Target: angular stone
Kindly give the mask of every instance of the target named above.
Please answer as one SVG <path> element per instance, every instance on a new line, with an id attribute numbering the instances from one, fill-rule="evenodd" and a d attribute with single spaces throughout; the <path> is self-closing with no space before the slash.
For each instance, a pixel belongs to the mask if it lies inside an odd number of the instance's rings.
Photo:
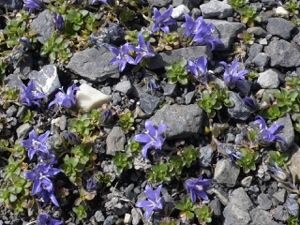
<path id="1" fill-rule="evenodd" d="M 171 0 L 148 0 L 149 5 L 156 7 L 162 7 L 166 6 L 171 3 Z"/>
<path id="2" fill-rule="evenodd" d="M 0 8 L 6 8 L 10 11 L 22 9 L 23 5 L 23 1 L 21 0 L 0 0 Z"/>
<path id="3" fill-rule="evenodd" d="M 176 49 L 177 50 L 166 51 L 158 53 L 155 57 L 151 58 L 149 64 L 147 65 L 149 69 L 159 69 L 165 67 L 166 65 L 174 63 L 179 61 L 183 59 L 193 61 L 199 58 L 199 56 L 204 56 L 209 59 L 212 59 L 212 53 L 210 49 L 210 47 L 204 46 L 191 46 L 191 47 Z"/>
<path id="4" fill-rule="evenodd" d="M 286 202 L 286 203 L 288 210 L 289 214 L 291 214 L 293 216 L 298 216 L 299 214 L 299 205 L 297 201 L 297 199 L 292 198 L 288 198 Z"/>
<path id="5" fill-rule="evenodd" d="M 282 117 L 275 121 L 275 124 L 280 124 L 284 125 L 284 127 L 278 135 L 280 135 L 286 142 L 286 144 L 281 143 L 283 142 L 277 141 L 275 145 L 277 149 L 278 150 L 282 152 L 286 151 L 294 144 L 295 138 L 295 130 L 294 130 L 292 121 L 289 114 L 288 113 L 283 117 Z"/>
<path id="6" fill-rule="evenodd" d="M 292 23 L 284 19 L 280 18 L 269 18 L 268 21 L 268 23 L 266 27 L 267 31 L 273 35 L 275 35 L 287 40 L 290 39 L 292 30 L 295 29 L 296 26 Z"/>
<path id="7" fill-rule="evenodd" d="M 119 82 L 117 85 L 116 83 L 115 90 L 120 92 L 126 94 L 126 95 L 130 93 L 132 89 L 132 86 L 130 81 L 123 81 Z"/>
<path id="8" fill-rule="evenodd" d="M 229 114 L 231 118 L 242 120 L 246 120 L 250 117 L 251 113 L 250 109 L 247 107 L 245 105 L 242 99 L 238 94 L 234 92 L 230 92 L 229 97 L 230 100 L 234 102 L 234 106 L 232 107 L 227 108 Z"/>
<path id="9" fill-rule="evenodd" d="M 202 147 L 200 150 L 200 155 L 199 162 L 201 166 L 206 167 L 210 166 L 211 161 L 214 155 L 214 152 L 210 145 L 209 145 Z"/>
<path id="10" fill-rule="evenodd" d="M 280 83 L 279 79 L 280 73 L 280 72 L 274 69 L 269 69 L 261 73 L 259 73 L 259 76 L 257 82 L 261 87 L 262 88 L 264 88 L 273 89 L 278 87 Z"/>
<path id="11" fill-rule="evenodd" d="M 272 218 L 270 213 L 261 209 L 262 208 L 257 207 L 250 211 L 250 215 L 252 219 L 252 221 L 251 225 L 279 225 L 279 224 L 271 219 Z"/>
<path id="12" fill-rule="evenodd" d="M 88 112 L 92 110 L 92 109 L 96 109 L 100 107 L 101 107 L 101 105 L 105 103 L 109 103 L 111 100 L 112 99 L 111 96 L 103 94 L 102 92 L 84 83 L 85 84 L 80 85 L 80 91 L 79 89 L 76 93 L 77 106 L 81 108 L 86 112 Z"/>
<path id="13" fill-rule="evenodd" d="M 240 168 L 233 165 L 230 159 L 222 159 L 217 162 L 214 175 L 214 180 L 215 180 L 220 184 L 225 184 L 229 187 L 233 187 L 236 183 L 240 170 Z"/>
<path id="14" fill-rule="evenodd" d="M 111 155 L 114 156 L 117 151 L 123 151 L 124 149 L 125 142 L 126 140 L 124 132 L 120 127 L 115 126 L 108 135 L 106 141 L 107 148 L 106 153 L 107 155 Z"/>
<path id="15" fill-rule="evenodd" d="M 204 112 L 201 108 L 194 104 L 188 105 L 179 105 L 176 104 L 172 105 L 166 105 L 161 109 L 157 111 L 151 119 L 153 125 L 158 126 L 162 124 L 167 124 L 168 128 L 164 132 L 166 138 L 168 139 L 185 138 L 193 136 L 198 135 L 202 132 L 202 121 L 204 117 Z"/>
<path id="16" fill-rule="evenodd" d="M 16 133 L 17 133 L 18 141 L 21 141 L 28 135 L 32 128 L 32 125 L 28 123 L 24 123 L 26 124 L 23 124 L 17 128 Z"/>
<path id="17" fill-rule="evenodd" d="M 280 206 L 277 206 L 274 213 L 274 217 L 276 220 L 283 221 L 287 221 L 287 220 L 289 217 L 288 209 L 284 206 L 278 205 Z"/>
<path id="18" fill-rule="evenodd" d="M 6 86 L 13 87 L 19 87 L 23 85 L 24 85 L 24 84 L 18 75 L 12 74 L 9 75 L 4 78 L 4 84 L 5 82 Z"/>
<path id="19" fill-rule="evenodd" d="M 289 16 L 289 13 L 284 7 L 280 6 L 276 8 L 275 11 L 275 15 L 279 17 L 287 18 L 288 20 Z"/>
<path id="20" fill-rule="evenodd" d="M 264 67 L 267 66 L 268 62 L 269 62 L 270 56 L 268 54 L 264 53 L 260 53 L 252 60 L 252 64 L 253 62 L 256 66 L 260 67 Z"/>
<path id="21" fill-rule="evenodd" d="M 146 93 L 142 92 L 140 95 L 140 106 L 143 111 L 149 115 L 151 115 L 158 106 L 160 102 L 160 98 L 159 98 L 155 96 L 150 95 Z"/>
<path id="22" fill-rule="evenodd" d="M 35 30 L 37 33 L 37 40 L 41 43 L 43 44 L 51 37 L 55 30 L 55 21 L 53 17 L 53 14 L 47 9 L 38 14 L 38 17 L 31 22 L 30 27 L 30 28 Z"/>
<path id="23" fill-rule="evenodd" d="M 249 213 L 245 211 L 231 203 L 229 203 L 225 208 L 223 212 L 223 216 L 225 217 L 224 225 L 248 225 L 251 220 Z"/>
<path id="24" fill-rule="evenodd" d="M 285 201 L 286 191 L 287 190 L 283 189 L 282 190 L 275 192 L 272 197 L 279 201 L 280 203 L 284 203 Z"/>
<path id="25" fill-rule="evenodd" d="M 249 211 L 252 207 L 253 209 L 253 204 L 249 197 L 244 189 L 245 188 L 240 187 L 240 188 L 234 190 L 229 196 L 229 202 L 233 204 L 241 209 L 245 211 Z"/>
<path id="26" fill-rule="evenodd" d="M 228 17 L 231 16 L 233 11 L 232 6 L 226 3 L 220 1 L 214 0 L 213 0 L 199 6 L 202 12 L 203 18 L 216 18 L 223 19 Z"/>
<path id="27" fill-rule="evenodd" d="M 258 197 L 258 203 L 263 210 L 269 210 L 272 206 L 272 202 L 269 198 L 267 194 L 261 193 Z"/>
<path id="28" fill-rule="evenodd" d="M 247 33 L 254 34 L 255 37 L 263 38 L 267 36 L 268 34 L 269 33 L 262 28 L 260 27 L 251 27 L 247 29 Z"/>
<path id="29" fill-rule="evenodd" d="M 265 51 L 270 57 L 270 63 L 271 67 L 277 66 L 288 67 L 295 67 L 300 66 L 300 51 L 288 42 L 284 40 L 272 40 L 269 45 L 265 47 Z"/>
<path id="30" fill-rule="evenodd" d="M 253 59 L 262 51 L 263 47 L 261 44 L 254 43 L 254 44 L 250 46 L 248 53 L 248 57 L 245 62 L 246 66 L 248 64 L 251 64 Z"/>
<path id="31" fill-rule="evenodd" d="M 55 93 L 61 86 L 57 72 L 57 69 L 55 65 L 52 64 L 44 66 L 40 71 L 33 71 L 27 76 L 31 79 L 35 81 L 36 87 L 36 88 L 41 90 L 46 96 L 49 96 Z"/>
<path id="32" fill-rule="evenodd" d="M 96 81 L 101 82 L 105 80 L 110 77 L 115 78 L 119 77 L 118 63 L 110 66 L 109 61 L 116 56 L 104 47 L 99 47 L 98 49 L 94 48 L 89 48 L 79 52 L 75 53 L 71 58 L 69 63 L 67 67 L 70 71 L 91 81 Z"/>
<path id="33" fill-rule="evenodd" d="M 189 13 L 191 11 L 184 5 L 182 4 L 174 8 L 171 16 L 173 16 L 171 17 L 177 20 L 181 20 L 184 19 L 184 15 Z"/>

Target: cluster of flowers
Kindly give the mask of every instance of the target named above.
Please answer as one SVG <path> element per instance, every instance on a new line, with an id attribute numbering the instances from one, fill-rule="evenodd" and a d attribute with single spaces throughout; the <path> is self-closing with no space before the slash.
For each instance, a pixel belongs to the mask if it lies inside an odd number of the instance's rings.
<path id="1" fill-rule="evenodd" d="M 32 195 L 38 195 L 38 200 L 43 201 L 43 207 L 48 204 L 50 199 L 54 205 L 59 206 L 58 202 L 54 194 L 54 186 L 50 178 L 51 178 L 60 172 L 60 169 L 54 168 L 52 167 L 56 162 L 56 158 L 54 154 L 50 150 L 47 141 L 50 131 L 45 132 L 45 133 L 38 136 L 35 130 L 32 130 L 29 134 L 29 139 L 22 141 L 21 145 L 28 150 L 28 156 L 31 161 L 35 154 L 38 160 L 38 164 L 32 171 L 24 172 L 23 176 L 33 182 Z M 38 224 L 50 224 L 44 222 L 50 220 L 56 223 L 57 225 L 62 223 L 60 221 L 53 219 L 49 216 L 43 213 L 39 215 Z"/>

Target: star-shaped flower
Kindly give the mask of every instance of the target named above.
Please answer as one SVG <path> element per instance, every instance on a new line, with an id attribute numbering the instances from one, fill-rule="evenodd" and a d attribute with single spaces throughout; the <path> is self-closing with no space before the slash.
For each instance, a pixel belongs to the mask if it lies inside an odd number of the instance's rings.
<path id="1" fill-rule="evenodd" d="M 29 9 L 29 13 L 31 13 L 33 9 L 40 9 L 44 7 L 44 3 L 40 0 L 24 0 L 25 5 L 24 7 Z"/>
<path id="2" fill-rule="evenodd" d="M 153 25 L 152 31 L 153 33 L 159 30 L 163 30 L 165 33 L 169 33 L 170 32 L 169 27 L 171 25 L 176 24 L 176 21 L 172 19 L 171 20 L 172 11 L 173 13 L 173 8 L 171 7 L 162 14 L 158 11 L 158 9 L 154 7 L 153 9 L 154 19 L 153 17 L 154 23 L 154 27 Z"/>
<path id="3" fill-rule="evenodd" d="M 138 203 L 136 203 L 136 207 L 140 207 L 144 208 L 145 212 L 145 218 L 148 219 L 149 219 L 153 211 L 155 211 L 162 210 L 163 208 L 162 198 L 160 196 L 162 185 L 159 185 L 156 190 L 157 191 L 153 191 L 151 187 L 148 185 L 146 185 L 146 194 L 148 198 L 148 200 L 144 200 Z"/>
<path id="4" fill-rule="evenodd" d="M 249 71 L 247 70 L 242 70 L 238 72 L 239 62 L 235 61 L 233 61 L 231 66 L 229 69 L 227 63 L 222 61 L 222 62 L 219 63 L 221 64 L 225 67 L 225 71 L 223 77 L 224 75 L 224 80 L 227 86 L 231 89 L 233 89 L 237 80 L 245 80 L 245 75 L 249 73 Z"/>
<path id="5" fill-rule="evenodd" d="M 146 132 L 145 134 L 141 134 L 135 135 L 134 140 L 141 143 L 146 143 L 142 150 L 142 155 L 145 159 L 147 157 L 147 153 L 148 149 L 152 147 L 152 148 L 161 150 L 164 140 L 164 139 L 161 135 L 161 134 L 167 127 L 167 125 L 165 124 L 159 126 L 158 129 L 155 129 L 150 120 L 146 120 L 145 124 Z"/>
<path id="6" fill-rule="evenodd" d="M 186 69 L 187 69 L 194 75 L 197 80 L 206 85 L 207 85 L 207 60 L 204 56 L 200 56 L 195 62 L 191 61 L 188 61 L 187 64 Z"/>
<path id="7" fill-rule="evenodd" d="M 132 57 L 129 52 L 129 50 L 135 50 L 135 47 L 133 46 L 131 46 L 127 43 L 120 47 L 120 49 L 112 46 L 110 47 L 110 51 L 116 55 L 110 62 L 110 64 L 114 64 L 119 63 L 119 71 L 122 72 L 125 68 L 127 63 L 134 65 L 136 65 L 136 62 Z"/>
<path id="8" fill-rule="evenodd" d="M 143 36 L 140 32 L 138 35 L 138 45 L 135 49 L 135 50 L 138 54 L 135 60 L 136 64 L 137 64 L 144 58 L 150 58 L 155 56 L 155 55 L 151 50 L 150 46 L 150 42 L 145 43 L 145 41 Z"/>
<path id="9" fill-rule="evenodd" d="M 39 216 L 37 220 L 37 225 L 58 225 L 62 224 L 62 222 L 58 220 L 54 219 L 50 216 L 44 213 L 40 213 L 42 214 L 39 214 Z"/>
<path id="10" fill-rule="evenodd" d="M 198 179 L 196 178 L 190 178 L 185 181 L 185 187 L 190 191 L 192 202 L 195 203 L 196 201 L 197 196 L 198 196 L 204 200 L 208 200 L 208 197 L 205 191 L 205 187 L 209 186 L 210 185 L 212 180 L 210 179 L 202 179 L 202 175 L 200 175 Z"/>
<path id="11" fill-rule="evenodd" d="M 76 101 L 74 93 L 74 91 L 79 90 L 79 87 L 76 87 L 74 84 L 69 87 L 68 88 L 66 94 L 62 88 L 60 90 L 55 96 L 55 99 L 51 102 L 50 102 L 48 107 L 49 109 L 52 105 L 57 104 L 66 108 L 70 108 L 75 105 L 76 105 Z"/>
<path id="12" fill-rule="evenodd" d="M 35 83 L 32 79 L 29 83 L 27 89 L 25 85 L 20 86 L 21 91 L 20 96 L 20 102 L 29 106 L 31 106 L 34 104 L 40 107 L 40 103 L 36 100 L 40 99 L 45 98 L 45 95 L 37 91 L 36 90 Z"/>

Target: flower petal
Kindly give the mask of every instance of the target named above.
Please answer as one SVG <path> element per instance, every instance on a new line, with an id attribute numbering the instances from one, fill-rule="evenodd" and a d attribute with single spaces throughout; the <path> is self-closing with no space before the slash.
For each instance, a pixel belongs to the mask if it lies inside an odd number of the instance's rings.
<path id="1" fill-rule="evenodd" d="M 134 136 L 134 140 L 140 143 L 147 143 L 151 141 L 151 137 L 150 139 L 149 135 L 145 134 L 139 134 Z"/>

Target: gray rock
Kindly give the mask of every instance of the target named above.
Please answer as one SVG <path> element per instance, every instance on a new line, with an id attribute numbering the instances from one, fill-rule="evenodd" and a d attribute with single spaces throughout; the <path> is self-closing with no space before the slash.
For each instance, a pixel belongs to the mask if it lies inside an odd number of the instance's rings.
<path id="1" fill-rule="evenodd" d="M 252 64 L 253 62 L 256 66 L 260 67 L 264 67 L 267 66 L 268 62 L 269 62 L 270 56 L 268 54 L 264 53 L 260 53 L 252 60 Z"/>
<path id="2" fill-rule="evenodd" d="M 16 106 L 14 105 L 10 106 L 6 111 L 6 116 L 7 118 L 12 117 L 16 115 L 18 110 Z"/>
<path id="3" fill-rule="evenodd" d="M 212 59 L 212 54 L 210 48 L 211 47 L 203 46 L 192 46 L 190 47 L 177 49 L 175 50 L 161 52 L 157 54 L 156 55 L 156 56 L 151 58 L 149 63 L 148 66 L 149 69 L 159 69 L 165 67 L 166 65 L 174 63 L 179 61 L 183 59 L 193 61 L 199 58 L 199 56 L 204 56 L 209 59 Z"/>
<path id="4" fill-rule="evenodd" d="M 284 138 L 285 142 L 286 140 L 286 145 L 279 141 L 276 142 L 276 146 L 277 150 L 282 151 L 286 151 L 294 144 L 295 136 L 295 132 L 294 130 L 292 121 L 289 114 L 287 114 L 283 117 L 282 117 L 275 121 L 275 124 L 283 124 L 284 126 L 283 130 L 277 135 L 279 135 Z"/>
<path id="5" fill-rule="evenodd" d="M 214 199 L 208 204 L 211 208 L 213 210 L 213 214 L 218 217 L 222 215 L 221 203 L 219 199 L 216 198 Z"/>
<path id="6" fill-rule="evenodd" d="M 213 33 L 214 36 L 218 36 L 224 45 L 224 49 L 229 49 L 239 33 L 242 33 L 245 28 L 245 25 L 241 23 L 233 22 L 229 22 L 222 20 L 217 20 L 205 19 L 205 22 L 214 24 L 216 28 L 214 32 Z M 201 55 L 203 54 L 198 54 Z"/>
<path id="7" fill-rule="evenodd" d="M 163 88 L 165 97 L 166 96 L 170 96 L 174 94 L 176 90 L 177 86 L 176 82 L 175 84 L 173 84 L 167 83 Z"/>
<path id="8" fill-rule="evenodd" d="M 277 66 L 288 67 L 295 67 L 300 66 L 300 51 L 288 42 L 284 40 L 272 40 L 269 45 L 265 47 L 265 51 L 270 57 L 270 63 L 271 67 Z"/>
<path id="9" fill-rule="evenodd" d="M 298 33 L 298 34 L 294 36 L 293 41 L 300 46 L 300 33 Z"/>
<path id="10" fill-rule="evenodd" d="M 279 191 L 278 191 L 273 194 L 273 197 L 281 203 L 284 203 L 285 201 L 286 191 L 287 190 L 283 189 Z"/>
<path id="11" fill-rule="evenodd" d="M 279 224 L 271 219 L 271 216 L 269 212 L 265 211 L 258 207 L 250 211 L 250 215 L 252 219 L 252 221 L 251 225 L 279 225 Z"/>
<path id="12" fill-rule="evenodd" d="M 285 206 L 282 206 L 280 205 L 276 207 L 274 214 L 273 214 L 275 219 L 281 221 L 287 221 L 288 217 L 289 217 L 288 210 Z"/>
<path id="13" fill-rule="evenodd" d="M 292 30 L 295 29 L 296 26 L 292 23 L 282 18 L 269 18 L 268 21 L 268 23 L 266 27 L 267 30 L 270 34 L 278 36 L 284 39 L 288 40 L 290 39 Z"/>
<path id="14" fill-rule="evenodd" d="M 241 182 L 241 185 L 244 187 L 250 187 L 251 185 L 251 181 L 252 183 L 253 177 L 252 176 L 248 176 L 244 178 L 243 178 Z"/>
<path id="15" fill-rule="evenodd" d="M 267 194 L 261 193 L 258 197 L 257 201 L 258 201 L 259 206 L 264 210 L 269 210 L 272 206 L 272 202 L 269 198 Z"/>
<path id="16" fill-rule="evenodd" d="M 113 94 L 112 92 L 112 97 L 113 101 L 112 105 L 119 105 L 122 101 L 122 99 L 119 93 L 118 92 L 114 92 Z"/>
<path id="17" fill-rule="evenodd" d="M 168 128 L 164 132 L 167 139 L 185 138 L 193 136 L 198 135 L 202 132 L 202 121 L 204 117 L 204 112 L 201 108 L 194 104 L 185 106 L 186 105 L 180 105 L 174 104 L 176 105 L 166 105 L 161 109 L 157 111 L 151 119 L 153 125 L 158 126 L 162 124 L 167 124 Z"/>
<path id="18" fill-rule="evenodd" d="M 106 154 L 114 156 L 116 151 L 120 151 L 124 150 L 125 140 L 125 135 L 123 131 L 120 127 L 115 126 L 108 135 L 106 141 L 107 147 Z"/>
<path id="19" fill-rule="evenodd" d="M 172 2 L 172 6 L 175 7 L 179 6 L 179 5 L 183 4 L 183 0 L 173 0 Z"/>
<path id="20" fill-rule="evenodd" d="M 173 16 L 171 17 L 177 20 L 181 20 L 184 19 L 184 15 L 189 13 L 190 11 L 187 6 L 186 6 L 182 4 L 174 8 L 171 16 Z"/>
<path id="21" fill-rule="evenodd" d="M 137 225 L 141 222 L 143 213 L 142 212 L 140 208 L 134 208 L 131 210 L 132 220 L 132 225 Z"/>
<path id="22" fill-rule="evenodd" d="M 246 59 L 245 64 L 251 64 L 253 59 L 262 51 L 263 47 L 261 44 L 254 43 L 254 44 L 250 46 L 248 54 L 248 58 Z"/>
<path id="23" fill-rule="evenodd" d="M 53 16 L 49 10 L 47 9 L 39 13 L 39 14 L 37 18 L 33 20 L 31 24 L 30 23 L 30 28 L 35 30 L 37 33 L 37 40 L 41 43 L 43 44 L 51 37 L 55 30 L 55 22 Z"/>
<path id="24" fill-rule="evenodd" d="M 30 53 L 26 54 L 24 54 L 24 55 L 20 61 L 18 63 L 16 67 L 16 69 L 14 73 L 17 74 L 19 73 L 25 76 L 29 74 L 31 72 L 33 64 L 33 61 L 32 54 Z"/>
<path id="25" fill-rule="evenodd" d="M 289 169 L 292 175 L 298 177 L 299 180 L 300 178 L 300 149 L 298 145 L 296 144 L 294 144 L 289 151 L 290 153 L 290 160 L 288 164 L 289 164 Z"/>
<path id="26" fill-rule="evenodd" d="M 23 1 L 21 0 L 0 0 L 0 8 L 6 8 L 10 11 L 22 9 L 23 5 Z"/>
<path id="27" fill-rule="evenodd" d="M 209 145 L 202 147 L 200 150 L 200 155 L 201 153 L 199 160 L 200 165 L 204 167 L 206 167 L 210 166 L 210 164 L 214 155 L 214 152 L 212 148 L 211 149 L 211 145 Z"/>
<path id="28" fill-rule="evenodd" d="M 189 92 L 184 96 L 185 100 L 185 104 L 187 105 L 191 103 L 193 98 L 195 94 L 195 91 L 190 91 L 192 92 Z"/>
<path id="29" fill-rule="evenodd" d="M 194 8 L 198 8 L 199 6 L 203 1 L 201 0 L 183 0 L 183 4 L 185 5 L 191 10 Z"/>
<path id="30" fill-rule="evenodd" d="M 233 10 L 232 6 L 228 4 L 221 1 L 216 0 L 212 0 L 207 3 L 200 5 L 200 8 L 202 12 L 203 18 L 216 18 L 223 19 L 228 17 L 232 15 Z"/>
<path id="31" fill-rule="evenodd" d="M 217 183 L 221 184 L 225 184 L 229 187 L 233 187 L 236 183 L 236 181 L 240 171 L 240 168 L 239 168 L 235 166 L 231 163 L 230 159 L 222 159 L 217 162 L 214 175 L 214 181 L 215 179 Z"/>
<path id="32" fill-rule="evenodd" d="M 251 110 L 247 107 L 245 105 L 242 99 L 238 94 L 234 92 L 230 92 L 229 97 L 230 100 L 234 102 L 234 106 L 229 108 L 227 108 L 229 114 L 231 118 L 242 120 L 247 120 L 251 114 Z"/>
<path id="33" fill-rule="evenodd" d="M 143 92 L 143 93 L 140 94 L 140 106 L 143 111 L 148 114 L 151 115 L 158 106 L 160 102 L 160 98 L 151 95 Z"/>
<path id="34" fill-rule="evenodd" d="M 297 201 L 297 199 L 289 198 L 288 198 L 286 202 L 286 204 L 289 214 L 293 215 L 294 216 L 298 216 L 299 214 L 299 205 Z"/>
<path id="35" fill-rule="evenodd" d="M 252 84 L 252 82 L 245 80 L 237 80 L 236 85 L 235 85 L 237 90 L 244 96 L 249 96 L 251 90 Z"/>
<path id="36" fill-rule="evenodd" d="M 104 222 L 103 225 L 111 225 L 115 224 L 116 221 L 118 217 L 114 215 L 111 215 L 107 217 Z"/>
<path id="37" fill-rule="evenodd" d="M 261 87 L 262 88 L 269 88 L 267 89 L 277 88 L 279 86 L 280 82 L 279 80 L 280 72 L 274 69 L 269 69 L 261 73 L 259 73 L 259 76 L 257 82 Z"/>
<path id="38" fill-rule="evenodd" d="M 162 7 L 166 6 L 171 3 L 171 0 L 148 0 L 149 5 L 151 5 L 155 7 Z"/>
<path id="39" fill-rule="evenodd" d="M 237 206 L 231 203 L 229 203 L 225 208 L 223 212 L 223 216 L 225 217 L 224 225 L 248 225 L 251 220 L 249 213 L 243 210 Z"/>
<path id="40" fill-rule="evenodd" d="M 251 27 L 247 29 L 247 33 L 254 34 L 254 36 L 259 38 L 263 38 L 267 36 L 268 32 L 263 29 L 264 28 L 258 27 Z"/>
<path id="41" fill-rule="evenodd" d="M 119 77 L 118 64 L 113 65 L 109 65 L 110 60 L 115 56 L 114 54 L 104 47 L 99 47 L 98 49 L 94 48 L 89 48 L 82 51 L 76 53 L 71 57 L 70 61 L 67 66 L 70 71 L 87 79 L 91 81 L 97 81 L 101 82 L 105 80 L 110 77 L 115 78 Z"/>
<path id="42" fill-rule="evenodd" d="M 16 133 L 17 133 L 18 141 L 22 141 L 29 133 L 32 129 L 32 125 L 28 123 L 24 123 L 26 124 L 23 124 L 17 128 Z"/>
<path id="43" fill-rule="evenodd" d="M 131 92 L 132 88 L 131 82 L 129 81 L 122 81 L 118 83 L 117 83 L 115 87 L 115 90 L 125 94 L 127 95 Z"/>
<path id="44" fill-rule="evenodd" d="M 58 76 L 57 71 L 56 65 L 51 64 L 43 67 L 39 72 L 33 71 L 28 75 L 30 79 L 34 80 L 36 85 L 36 88 L 39 89 L 47 96 L 54 94 L 61 86 Z"/>
<path id="45" fill-rule="evenodd" d="M 247 194 L 244 188 L 240 187 L 240 188 L 234 190 L 229 196 L 229 202 L 234 205 L 245 211 L 248 211 L 253 208 L 253 204 Z"/>
<path id="46" fill-rule="evenodd" d="M 19 76 L 14 74 L 12 74 L 8 75 L 6 78 L 5 76 L 4 83 L 7 85 L 5 86 L 14 87 L 19 87 L 23 85 L 24 85 L 22 81 Z"/>

